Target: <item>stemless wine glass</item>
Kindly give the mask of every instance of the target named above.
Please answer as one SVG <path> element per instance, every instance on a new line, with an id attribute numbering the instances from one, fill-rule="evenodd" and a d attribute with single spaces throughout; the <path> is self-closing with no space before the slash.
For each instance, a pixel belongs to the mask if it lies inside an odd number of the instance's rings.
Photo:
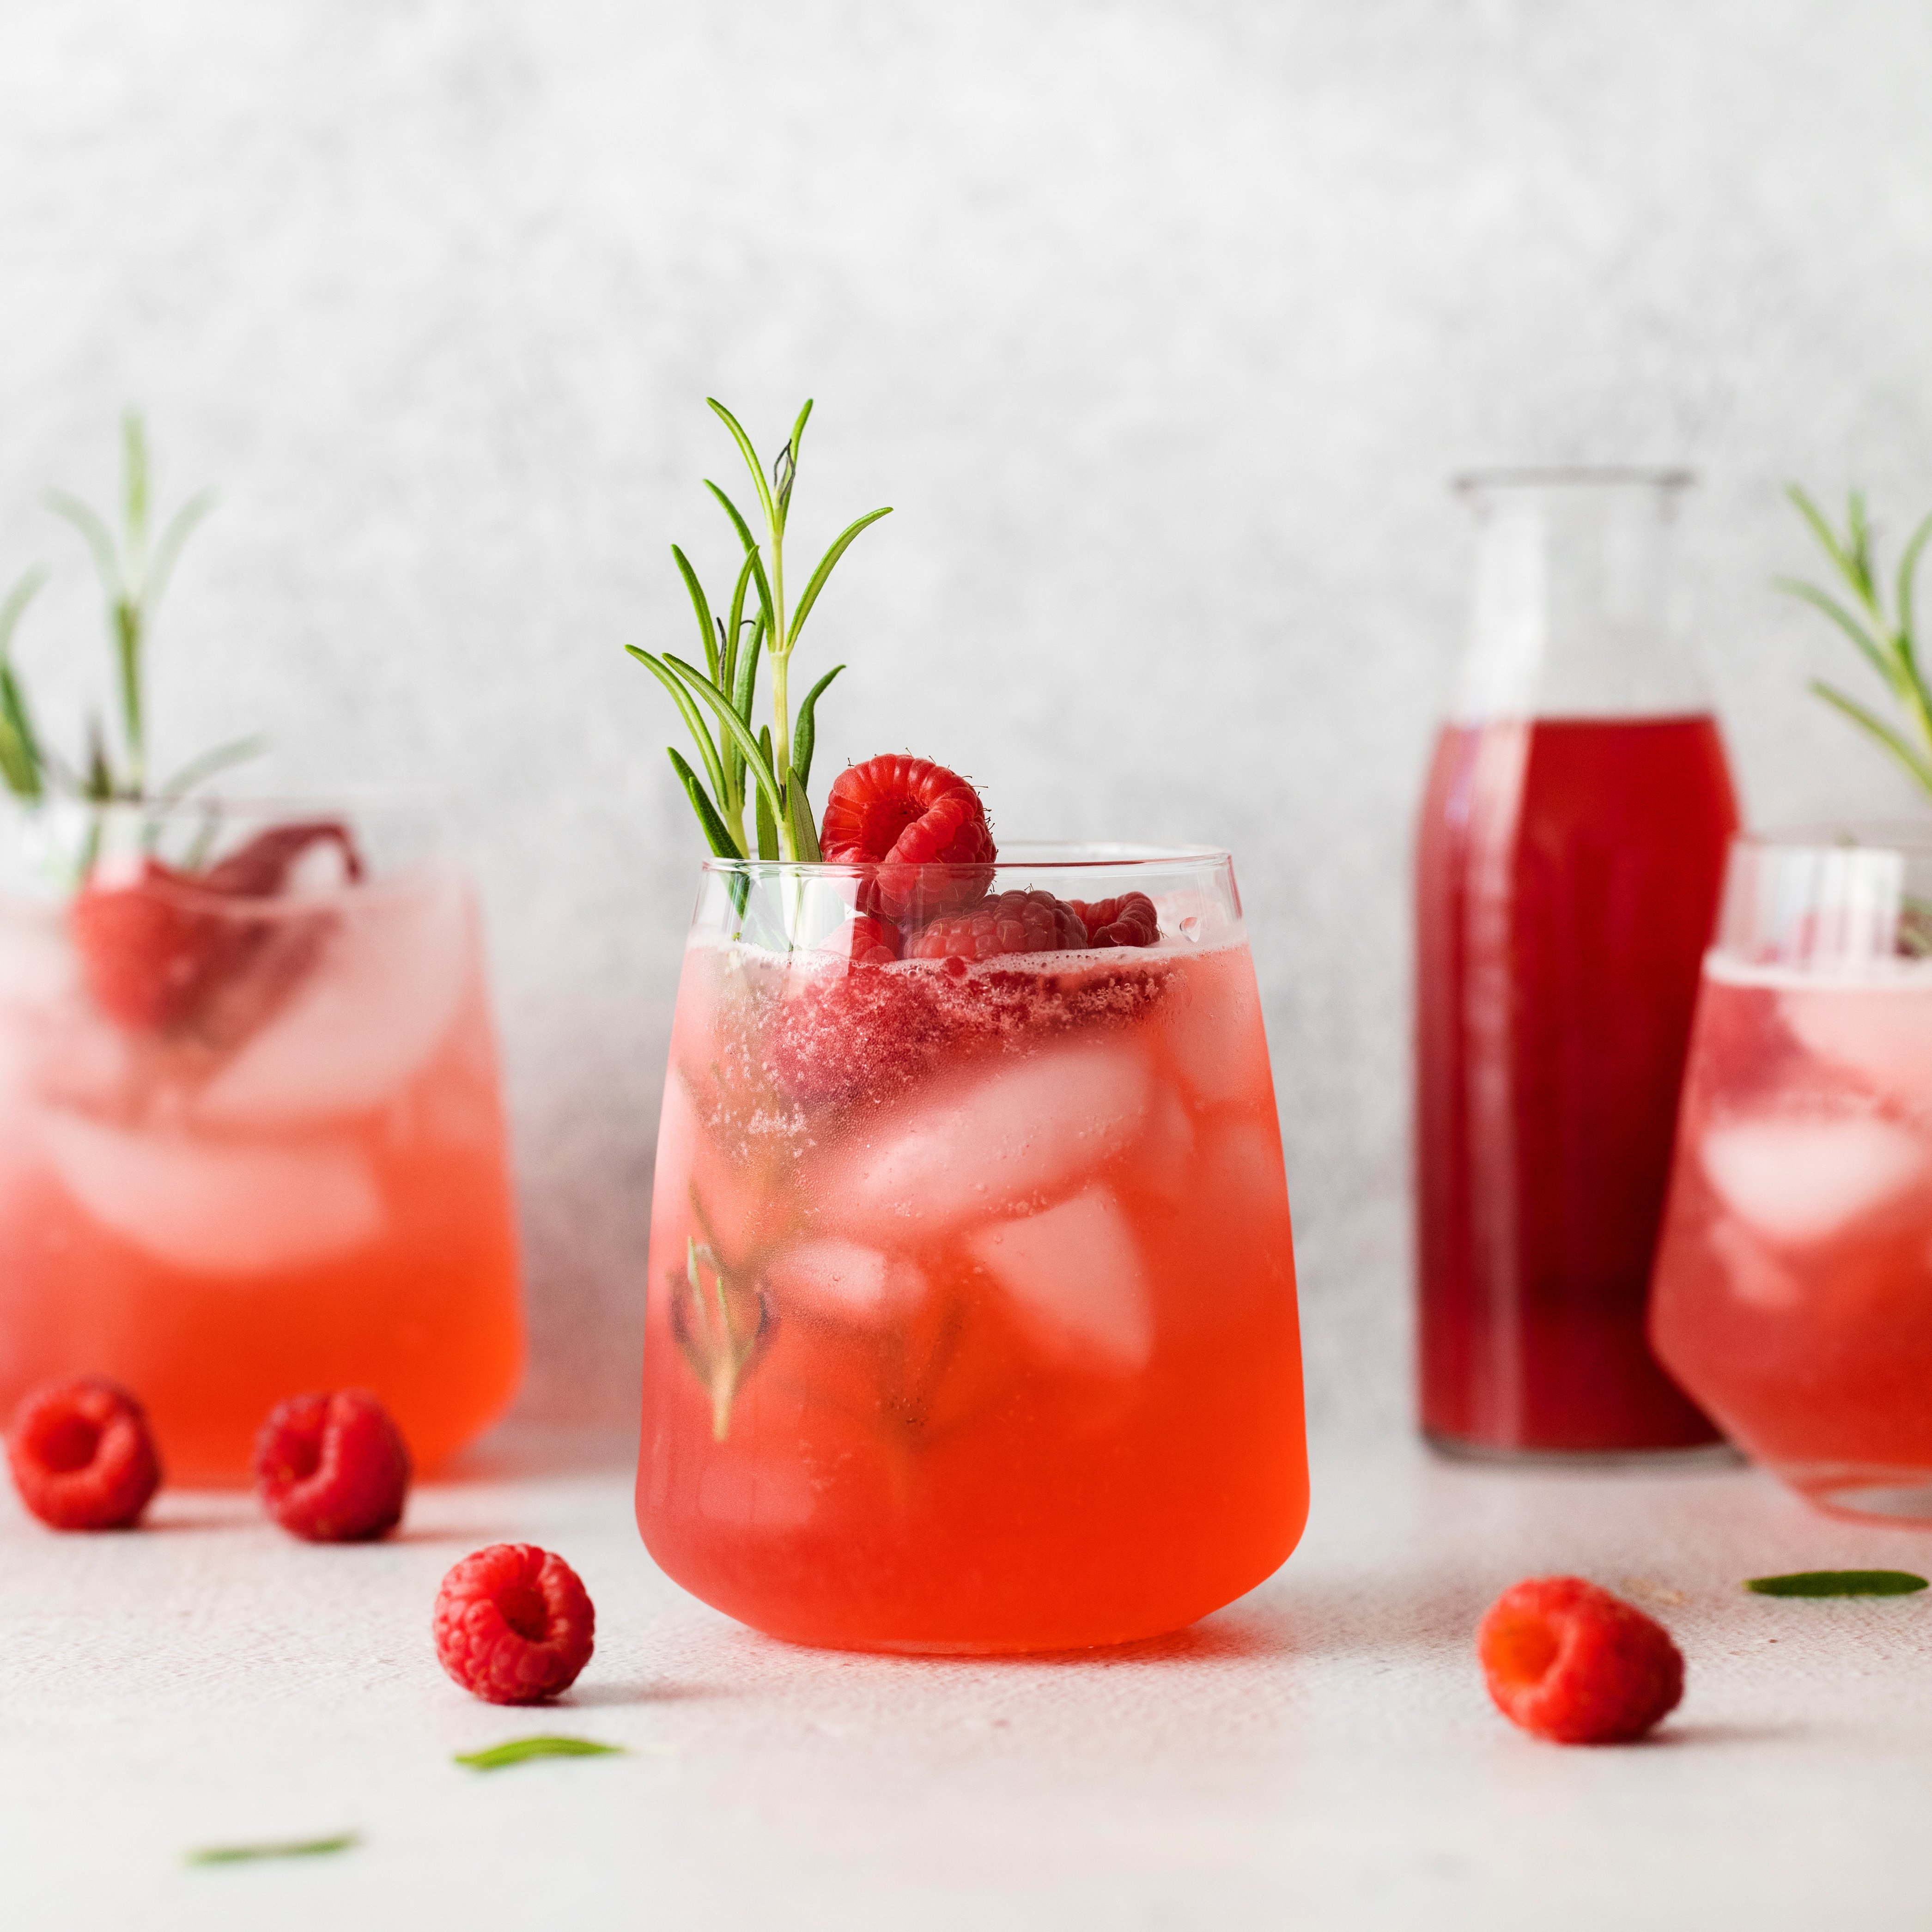
<path id="1" fill-rule="evenodd" d="M 1819 1505 L 1852 1514 L 1932 1521 L 1932 831 L 1922 829 L 1853 842 L 1820 837 L 1738 839 L 1730 860 L 1718 939 L 1706 958 L 1652 1300 L 1652 1334 L 1664 1361 L 1744 1450 Z"/>
<path id="2" fill-rule="evenodd" d="M 493 1420 L 514 1392 L 524 1353 L 519 1272 L 498 1070 L 472 892 L 419 807 L 207 804 L 44 806 L 0 825 L 0 1407 L 43 1380 L 92 1372 L 124 1382 L 146 1404 L 171 1478 L 224 1483 L 246 1477 L 254 1433 L 277 1400 L 308 1390 L 362 1385 L 390 1406 L 421 1464 L 434 1464 Z"/>
<path id="3" fill-rule="evenodd" d="M 922 867 L 922 890 L 940 901 L 1029 889 L 1088 902 L 1144 892 L 1160 911 L 1154 944 L 858 964 L 847 915 L 875 888 L 863 868 L 707 860 L 678 996 L 656 1160 L 638 1509 L 650 1552 L 673 1577 L 712 1605 L 772 1635 L 812 1645 L 916 1652 L 987 1652 L 1092 1646 L 1173 1630 L 1228 1601 L 1270 1574 L 1293 1549 L 1306 1518 L 1307 1483 L 1288 1203 L 1262 1020 L 1229 859 L 1204 849 L 1012 847 L 995 868 Z"/>

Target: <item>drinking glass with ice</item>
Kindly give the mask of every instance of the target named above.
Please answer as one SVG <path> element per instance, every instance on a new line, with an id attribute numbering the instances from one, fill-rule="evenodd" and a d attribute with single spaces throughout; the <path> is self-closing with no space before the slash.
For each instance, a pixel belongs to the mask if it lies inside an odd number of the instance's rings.
<path id="1" fill-rule="evenodd" d="M 1738 1445 L 1821 1507 L 1852 1514 L 1932 1522 L 1932 844 L 1923 830 L 1873 839 L 1741 838 L 1732 851 L 1718 938 L 1706 959 L 1680 1118 L 1670 1197 L 1652 1291 L 1652 1334 L 1660 1357 Z"/>
<path id="2" fill-rule="evenodd" d="M 949 866 L 921 868 L 919 890 L 933 903 L 1093 910 L 1141 894 L 1148 944 L 1096 945 L 1073 917 L 1049 948 L 968 957 L 929 937 L 962 922 L 903 917 L 904 957 L 860 961 L 848 935 L 876 876 L 864 867 L 707 861 L 680 984 L 656 1155 L 638 1515 L 650 1551 L 669 1574 L 713 1606 L 772 1634 L 814 1644 L 918 1652 L 1064 1648 L 1144 1637 L 1183 1626 L 1259 1582 L 1290 1553 L 1306 1517 L 1307 1492 L 1291 1231 L 1274 1098 L 1254 975 L 1228 856 L 1212 850 L 1010 846 L 956 891 Z"/>
<path id="3" fill-rule="evenodd" d="M 481 1430 L 509 1400 L 524 1351 L 518 1268 L 497 1065 L 473 893 L 422 810 L 233 804 L 46 801 L 0 827 L 0 1413 L 37 1382 L 83 1372 L 105 1374 L 142 1394 L 172 1478 L 244 1480 L 254 1432 L 277 1401 L 315 1388 L 370 1388 L 395 1415 L 420 1463 L 430 1466 Z"/>

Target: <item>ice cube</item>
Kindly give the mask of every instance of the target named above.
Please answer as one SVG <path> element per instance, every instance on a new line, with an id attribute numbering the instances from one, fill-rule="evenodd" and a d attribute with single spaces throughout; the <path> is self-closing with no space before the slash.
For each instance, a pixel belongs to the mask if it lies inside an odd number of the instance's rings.
<path id="1" fill-rule="evenodd" d="M 1706 1239 L 1736 1298 L 1750 1306 L 1768 1310 L 1781 1310 L 1796 1306 L 1803 1298 L 1803 1286 L 1796 1276 L 1736 1220 L 1719 1220 L 1712 1226 Z"/>
<path id="2" fill-rule="evenodd" d="M 1792 1033 L 1810 1052 L 1856 1074 L 1876 1090 L 1915 1106 L 1932 1106 L 1932 986 L 1922 979 L 1910 986 L 1840 985 L 1784 991 L 1779 996 L 1779 1013 Z"/>
<path id="3" fill-rule="evenodd" d="M 220 1144 L 172 1132 L 142 1132 L 109 1125 L 74 1113 L 50 1112 L 40 1121 L 40 1142 L 61 1183 L 93 1219 L 165 1264 L 194 1274 L 238 1278 L 313 1266 L 349 1255 L 375 1240 L 386 1221 L 381 1196 L 365 1161 L 352 1146 L 322 1143 L 294 1148 Z"/>
<path id="4" fill-rule="evenodd" d="M 1285 1171 L 1279 1134 L 1272 1121 L 1264 1118 L 1226 1121 L 1204 1142 L 1202 1164 L 1212 1178 L 1216 1200 L 1231 1203 L 1232 1216 L 1241 1221 L 1260 1220 L 1280 1213 L 1286 1196 Z"/>
<path id="5" fill-rule="evenodd" d="M 922 1273 L 913 1264 L 846 1240 L 830 1238 L 806 1241 L 787 1250 L 766 1268 L 765 1282 L 781 1315 L 797 1311 L 870 1326 L 879 1325 L 904 1316 L 924 1296 L 927 1285 Z"/>
<path id="6" fill-rule="evenodd" d="M 223 1127 L 272 1126 L 368 1111 L 390 1101 L 441 1045 L 470 985 L 473 969 L 472 912 L 466 888 L 454 874 L 373 887 L 365 903 L 349 893 L 320 958 L 285 1004 L 200 1091 L 193 1110 L 196 1124 Z"/>
<path id="7" fill-rule="evenodd" d="M 1132 1045 L 1117 1041 L 1052 1050 L 970 1077 L 951 1088 L 928 1085 L 874 1126 L 860 1125 L 832 1148 L 813 1180 L 812 1216 L 820 1226 L 862 1232 L 883 1221 L 917 1220 L 936 1230 L 980 1216 L 1046 1204 L 1066 1194 L 1126 1148 L 1142 1130 L 1152 1103 L 1152 1083 L 1145 1060 Z"/>
<path id="8" fill-rule="evenodd" d="M 691 1215 L 700 1240 L 717 1240 L 730 1252 L 756 1240 L 772 1202 L 760 1184 L 760 1167 L 750 1161 L 733 1160 L 704 1126 L 682 1072 L 674 1063 L 667 1074 L 654 1166 L 653 1211 L 678 1222 Z"/>
<path id="9" fill-rule="evenodd" d="M 1900 1126 L 1871 1117 L 1828 1118 L 1782 1117 L 1736 1120 L 1709 1129 L 1700 1144 L 1701 1162 L 1713 1188 L 1730 1211 L 1760 1237 L 1773 1243 L 1802 1245 L 1823 1240 L 1894 1200 L 1922 1180 L 1928 1168 L 1927 1148 L 1918 1137 Z"/>
<path id="10" fill-rule="evenodd" d="M 1174 1204 L 1181 1204 L 1195 1180 L 1196 1127 L 1184 1102 L 1171 1084 L 1163 1082 L 1156 1084 L 1146 1127 L 1140 1137 L 1133 1159 L 1134 1184 Z"/>
<path id="11" fill-rule="evenodd" d="M 1245 957 L 1229 952 L 1197 961 L 1179 974 L 1159 1013 L 1158 1024 L 1177 1072 L 1201 1105 L 1212 1107 L 1246 1098 L 1267 1070 L 1266 1048 L 1253 977 Z"/>
<path id="12" fill-rule="evenodd" d="M 1040 1214 L 976 1232 L 968 1244 L 974 1254 L 1010 1298 L 1037 1346 L 1047 1352 L 1116 1373 L 1130 1374 L 1143 1367 L 1151 1354 L 1154 1332 L 1153 1301 L 1132 1233 L 1112 1191 L 1096 1186 Z"/>

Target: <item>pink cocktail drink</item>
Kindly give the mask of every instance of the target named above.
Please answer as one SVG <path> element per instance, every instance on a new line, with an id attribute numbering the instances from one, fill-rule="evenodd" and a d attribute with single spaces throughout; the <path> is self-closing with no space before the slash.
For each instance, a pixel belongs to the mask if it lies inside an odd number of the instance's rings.
<path id="1" fill-rule="evenodd" d="M 1161 938 L 1147 946 L 854 964 L 804 944 L 788 952 L 736 937 L 763 897 L 821 890 L 753 867 L 711 866 L 681 982 L 656 1159 L 638 1510 L 650 1550 L 670 1575 L 714 1606 L 773 1634 L 816 1644 L 916 1650 L 1020 1651 L 1120 1642 L 1181 1627 L 1262 1580 L 1293 1548 L 1306 1513 L 1306 1481 L 1291 1234 L 1274 1094 L 1253 974 L 1225 859 L 1179 857 L 1084 881 L 1069 862 L 1032 869 L 1060 893 L 1145 884 L 1161 904 Z"/>
<path id="2" fill-rule="evenodd" d="M 1733 854 L 1722 940 L 1707 959 L 1680 1122 L 1670 1201 L 1653 1289 L 1652 1334 L 1663 1360 L 1744 1450 L 1822 1506 L 1862 1514 L 1932 1520 L 1932 972 L 1922 897 L 1907 888 L 1920 858 L 1895 850 L 1766 844 L 1745 839 Z"/>
<path id="3" fill-rule="evenodd" d="M 105 1373 L 139 1392 L 156 1427 L 170 1478 L 226 1482 L 245 1477 L 254 1433 L 276 1401 L 306 1390 L 357 1384 L 373 1389 L 396 1415 L 420 1463 L 434 1465 L 492 1420 L 514 1389 L 524 1349 L 518 1259 L 496 1062 L 474 899 L 462 873 L 395 816 L 374 832 L 228 818 L 242 854 L 294 850 L 286 877 L 219 872 L 219 844 L 200 871 L 159 866 L 141 854 L 194 836 L 200 816 L 109 811 L 81 862 L 56 825 L 31 866 L 16 849 L 0 910 L 0 1411 L 38 1382 L 84 1372 Z M 385 836 L 419 847 L 388 865 Z M 341 850 L 358 853 L 356 878 L 343 874 Z"/>

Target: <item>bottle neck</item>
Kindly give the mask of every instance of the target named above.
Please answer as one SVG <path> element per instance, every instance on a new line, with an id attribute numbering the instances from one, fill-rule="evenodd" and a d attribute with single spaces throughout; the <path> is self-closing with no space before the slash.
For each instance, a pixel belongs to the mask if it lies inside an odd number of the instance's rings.
<path id="1" fill-rule="evenodd" d="M 1694 654 L 1677 632 L 1670 604 L 1673 482 L 1647 480 L 1532 482 L 1466 485 L 1478 520 L 1474 609 L 1456 710 L 1459 722 L 1526 716 L 1613 718 L 1692 715 L 1711 708 Z"/>

